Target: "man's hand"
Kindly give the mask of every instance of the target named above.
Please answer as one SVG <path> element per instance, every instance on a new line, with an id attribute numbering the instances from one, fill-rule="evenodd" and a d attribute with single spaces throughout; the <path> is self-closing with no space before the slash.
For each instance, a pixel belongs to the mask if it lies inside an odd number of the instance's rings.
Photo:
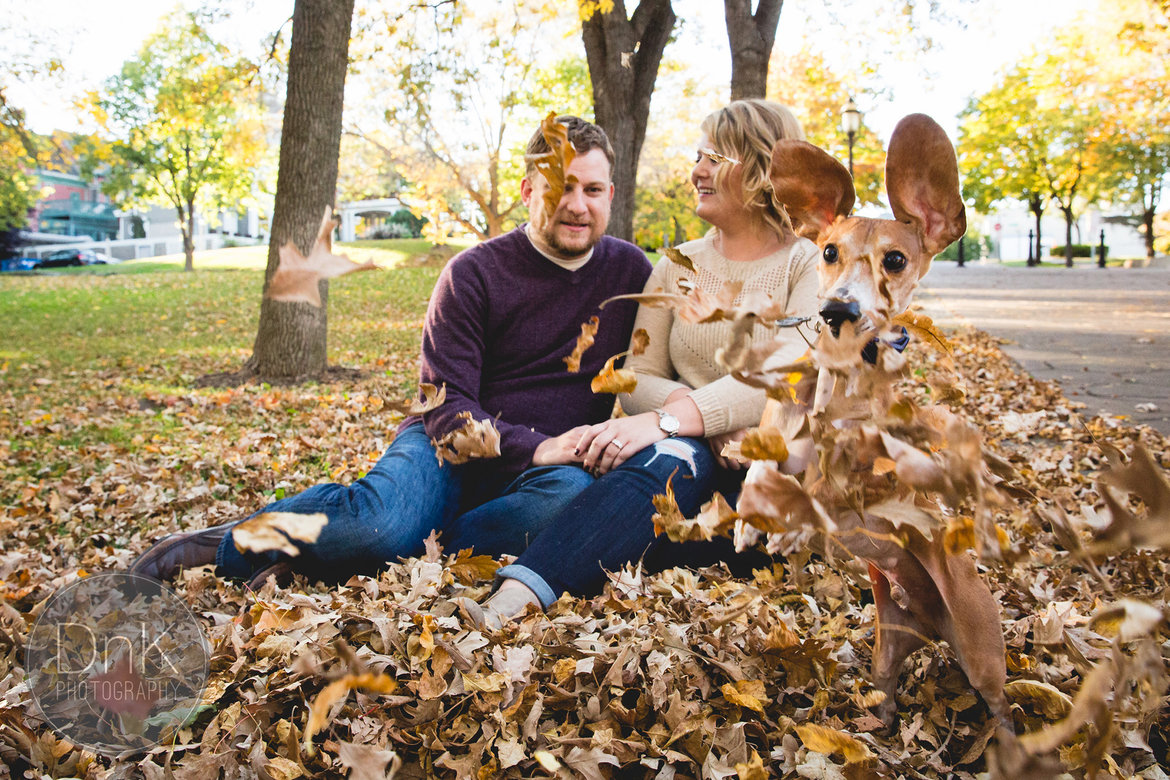
<path id="1" fill-rule="evenodd" d="M 718 463 L 722 468 L 732 470 L 743 470 L 747 468 L 748 464 L 735 458 L 722 455 L 722 450 L 726 444 L 740 441 L 745 437 L 749 429 L 746 428 L 712 436 L 707 439 L 710 448 Z"/>
<path id="2" fill-rule="evenodd" d="M 558 436 L 547 439 L 540 444 L 534 452 L 532 458 L 532 466 L 559 465 L 567 465 L 582 462 L 582 456 L 575 454 L 574 450 L 583 433 L 589 429 L 589 425 L 582 425 L 574 428 Z"/>

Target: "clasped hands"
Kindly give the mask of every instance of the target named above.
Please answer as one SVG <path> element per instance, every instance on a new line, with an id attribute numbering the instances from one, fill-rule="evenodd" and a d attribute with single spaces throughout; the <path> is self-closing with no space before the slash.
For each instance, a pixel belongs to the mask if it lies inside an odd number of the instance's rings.
<path id="1" fill-rule="evenodd" d="M 658 416 L 654 411 L 609 420 L 595 425 L 579 426 L 543 442 L 533 454 L 533 466 L 579 464 L 586 470 L 599 476 L 616 468 L 643 449 L 668 437 L 659 426 Z M 719 464 L 725 468 L 736 470 L 746 468 L 745 464 L 732 458 L 723 457 L 721 453 L 725 444 L 742 438 L 746 429 L 709 437 L 708 443 Z"/>

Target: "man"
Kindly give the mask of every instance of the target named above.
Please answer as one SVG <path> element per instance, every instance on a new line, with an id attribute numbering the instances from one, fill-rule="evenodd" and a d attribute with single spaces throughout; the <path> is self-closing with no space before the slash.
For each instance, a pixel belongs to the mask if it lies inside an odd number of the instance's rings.
<path id="1" fill-rule="evenodd" d="M 527 225 L 458 254 L 443 270 L 430 301 L 422 336 L 421 381 L 446 387 L 446 400 L 438 408 L 403 422 L 394 441 L 368 475 L 351 485 L 321 484 L 265 507 L 261 512 L 324 513 L 329 520 L 314 544 L 296 543 L 301 555 L 240 553 L 232 540 L 231 524 L 166 536 L 133 564 L 132 572 L 162 580 L 170 579 L 182 568 L 216 563 L 220 575 L 248 579 L 255 588 L 272 574 L 283 580 L 294 570 L 336 575 L 373 570 L 396 558 L 421 554 L 425 538 L 436 529 L 450 551 L 470 547 L 483 554 L 517 553 L 592 480 L 573 449 L 584 426 L 602 421 L 612 413 L 613 395 L 593 395 L 589 382 L 609 357 L 627 348 L 636 308 L 632 301 L 615 302 L 599 312 L 600 303 L 616 295 L 641 292 L 651 270 L 648 260 L 634 245 L 605 235 L 614 190 L 611 177 L 614 153 L 602 129 L 576 117 L 559 117 L 577 153 L 566 171 L 564 194 L 551 214 L 543 196 L 550 186 L 533 162 L 550 149 L 540 130 L 533 134 L 527 148 L 528 167 L 520 189 L 530 217 Z M 500 433 L 500 456 L 456 465 L 438 462 L 433 441 L 464 425 L 468 414 L 475 420 L 492 420 Z M 579 372 L 568 372 L 563 358 L 573 352 L 582 324 L 597 315 L 601 321 L 592 347 L 584 353 Z"/>

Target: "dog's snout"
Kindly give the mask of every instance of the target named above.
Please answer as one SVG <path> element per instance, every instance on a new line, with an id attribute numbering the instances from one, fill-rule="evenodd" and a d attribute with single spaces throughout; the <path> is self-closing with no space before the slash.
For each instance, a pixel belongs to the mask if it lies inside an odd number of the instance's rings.
<path id="1" fill-rule="evenodd" d="M 860 316 L 860 307 L 856 301 L 846 301 L 834 299 L 826 302 L 820 309 L 820 316 L 830 326 L 835 336 L 839 331 L 840 327 L 846 322 L 856 322 Z"/>

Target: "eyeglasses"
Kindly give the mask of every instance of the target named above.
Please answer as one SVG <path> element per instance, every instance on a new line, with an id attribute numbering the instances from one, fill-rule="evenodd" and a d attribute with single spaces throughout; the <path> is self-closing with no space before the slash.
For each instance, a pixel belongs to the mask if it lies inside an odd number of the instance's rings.
<path id="1" fill-rule="evenodd" d="M 706 157 L 712 162 L 716 164 L 726 163 L 739 164 L 740 161 L 726 156 L 709 148 L 700 148 L 696 156 L 695 163 L 700 162 L 702 157 Z"/>

